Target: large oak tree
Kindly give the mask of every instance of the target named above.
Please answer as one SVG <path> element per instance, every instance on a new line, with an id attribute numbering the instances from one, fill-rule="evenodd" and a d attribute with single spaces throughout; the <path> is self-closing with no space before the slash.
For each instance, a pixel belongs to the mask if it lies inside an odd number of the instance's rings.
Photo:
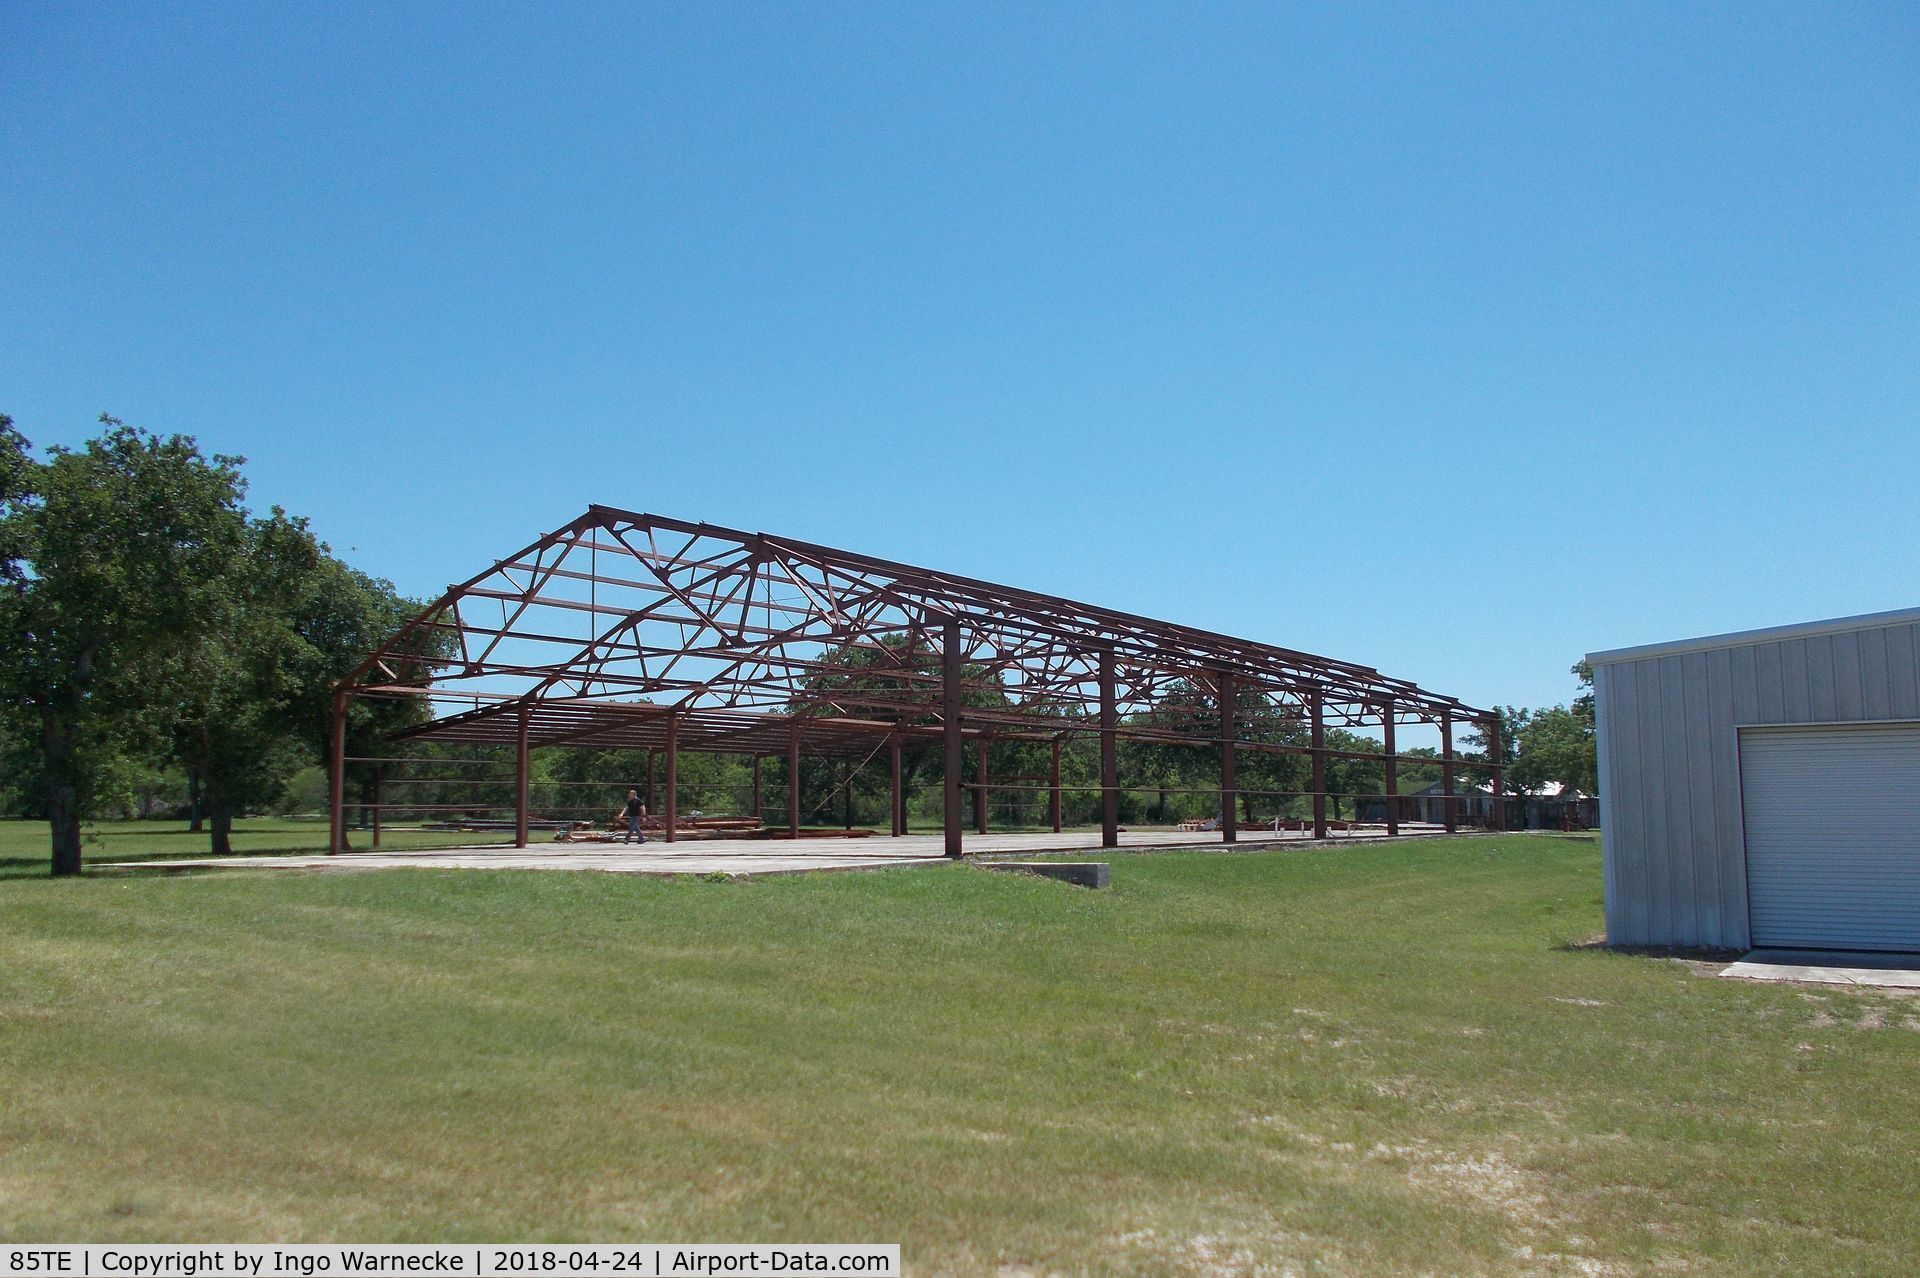
<path id="1" fill-rule="evenodd" d="M 38 462 L 9 419 L 0 430 L 0 636 L 9 656 L 0 666 L 8 708 L 28 722 L 40 748 L 54 875 L 76 874 L 81 868 L 81 823 L 106 760 L 132 740 L 158 735 L 150 684 L 155 662 L 202 633 L 218 611 L 220 591 L 246 536 L 237 458 L 205 457 L 189 437 L 153 435 L 103 416 L 104 433 L 77 450 L 54 447 Z"/>

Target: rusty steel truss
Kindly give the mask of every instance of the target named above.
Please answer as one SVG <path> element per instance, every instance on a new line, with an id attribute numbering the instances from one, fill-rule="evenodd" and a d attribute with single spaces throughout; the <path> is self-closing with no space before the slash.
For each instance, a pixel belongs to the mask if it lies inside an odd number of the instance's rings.
<path id="1" fill-rule="evenodd" d="M 1439 727 L 1448 829 L 1453 829 L 1455 768 L 1454 726 L 1472 722 L 1487 735 L 1496 826 L 1502 820 L 1497 716 L 1360 665 L 787 538 L 597 506 L 442 595 L 360 664 L 335 690 L 331 848 L 344 847 L 345 725 L 349 700 L 361 696 L 427 698 L 434 715 L 401 738 L 513 747 L 517 764 L 516 841 L 527 843 L 527 760 L 530 750 L 560 746 L 659 750 L 666 761 L 666 837 L 674 836 L 678 752 L 701 751 L 787 757 L 789 786 L 797 790 L 801 756 L 892 756 L 894 833 L 905 831 L 899 783 L 902 750 L 938 749 L 943 756 L 946 852 L 961 855 L 964 743 L 1010 738 L 1053 741 L 1052 810 L 1059 828 L 1059 742 L 1082 735 L 1098 737 L 1103 845 L 1117 846 L 1117 738 L 1211 746 L 1221 753 L 1222 839 L 1235 840 L 1235 751 L 1262 750 L 1305 754 L 1312 760 L 1314 833 L 1327 833 L 1325 763 L 1333 755 L 1384 760 L 1389 832 L 1398 832 L 1397 764 L 1437 760 L 1396 754 L 1395 727 L 1426 723 Z M 1327 727 L 1381 727 L 1383 752 L 1362 756 L 1326 748 Z M 798 838 L 797 792 L 788 808 Z"/>

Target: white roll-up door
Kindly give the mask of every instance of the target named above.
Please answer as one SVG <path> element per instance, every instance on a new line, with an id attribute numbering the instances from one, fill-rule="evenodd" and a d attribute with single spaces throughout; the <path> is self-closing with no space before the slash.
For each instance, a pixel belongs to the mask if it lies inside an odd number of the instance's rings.
<path id="1" fill-rule="evenodd" d="M 1741 779 L 1752 941 L 1755 946 L 1908 951 L 1920 952 L 1920 725 L 1849 725 L 1837 727 L 1741 729 Z"/>

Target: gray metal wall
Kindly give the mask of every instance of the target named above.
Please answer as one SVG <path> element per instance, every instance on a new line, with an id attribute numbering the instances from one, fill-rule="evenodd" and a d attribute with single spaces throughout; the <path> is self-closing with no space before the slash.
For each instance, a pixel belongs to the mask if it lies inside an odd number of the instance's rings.
<path id="1" fill-rule="evenodd" d="M 1736 729 L 1748 725 L 1920 719 L 1920 622 L 1905 622 L 1700 648 L 1682 643 L 1670 652 L 1595 654 L 1607 927 L 1614 944 L 1747 947 L 1749 941 Z"/>

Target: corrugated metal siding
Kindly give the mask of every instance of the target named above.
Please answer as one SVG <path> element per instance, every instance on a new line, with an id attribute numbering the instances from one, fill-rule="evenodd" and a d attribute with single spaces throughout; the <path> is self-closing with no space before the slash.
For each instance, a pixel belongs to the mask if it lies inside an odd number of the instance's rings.
<path id="1" fill-rule="evenodd" d="M 1745 729 L 1740 740 L 1743 810 L 1753 944 L 1765 946 L 1920 951 L 1920 755 L 1920 725 Z"/>
<path id="2" fill-rule="evenodd" d="M 1743 726 L 1867 720 L 1920 720 L 1920 622 L 1605 663 L 1596 667 L 1607 925 L 1615 944 L 1749 946 L 1746 868 L 1739 776 L 1738 731 Z"/>

